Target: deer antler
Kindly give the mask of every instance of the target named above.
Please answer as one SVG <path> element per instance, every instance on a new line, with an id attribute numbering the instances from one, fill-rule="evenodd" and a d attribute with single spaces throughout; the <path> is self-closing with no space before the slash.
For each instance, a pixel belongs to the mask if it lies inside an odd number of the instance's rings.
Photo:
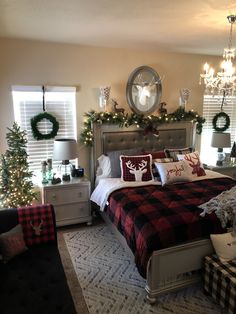
<path id="1" fill-rule="evenodd" d="M 126 163 L 127 168 L 132 170 L 136 170 L 135 164 L 134 166 L 131 162 L 131 160 L 130 160 L 127 162 Z"/>
<path id="2" fill-rule="evenodd" d="M 143 170 L 146 166 L 147 165 L 147 161 L 143 160 L 142 160 L 140 164 L 139 162 L 139 170 Z"/>

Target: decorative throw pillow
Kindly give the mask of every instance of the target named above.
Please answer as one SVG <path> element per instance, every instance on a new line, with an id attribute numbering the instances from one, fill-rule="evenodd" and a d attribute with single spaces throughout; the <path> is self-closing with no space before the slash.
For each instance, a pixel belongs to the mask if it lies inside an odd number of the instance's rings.
<path id="1" fill-rule="evenodd" d="M 191 181 L 192 179 L 191 173 L 188 166 L 185 162 L 186 161 L 178 161 L 180 162 L 166 163 L 159 163 L 155 162 L 155 165 L 157 168 L 161 178 L 162 185 L 174 183 L 179 182 L 184 182 Z"/>
<path id="2" fill-rule="evenodd" d="M 149 153 L 149 155 L 127 156 L 121 155 L 120 157 L 121 173 L 121 180 L 126 181 L 152 181 L 154 180 L 151 169 L 152 161 L 152 157 Z"/>
<path id="3" fill-rule="evenodd" d="M 210 236 L 213 246 L 218 257 L 222 262 L 234 259 L 236 258 L 236 237 L 233 237 L 231 233 L 229 232 L 230 233 L 218 234 L 211 234 Z"/>
<path id="4" fill-rule="evenodd" d="M 140 149 L 125 149 L 123 150 L 111 151 L 107 153 L 108 158 L 109 157 L 111 165 L 111 177 L 114 178 L 119 178 L 121 177 L 120 158 L 121 155 L 127 155 L 129 156 L 134 155 L 138 155 L 140 151 Z"/>
<path id="5" fill-rule="evenodd" d="M 153 159 L 160 158 L 166 158 L 166 155 L 164 151 L 143 151 L 143 154 L 151 154 Z"/>
<path id="6" fill-rule="evenodd" d="M 19 224 L 7 232 L 0 234 L 0 253 L 2 257 L 3 262 L 6 263 L 15 256 L 20 254 L 27 250 L 23 235 L 22 228 L 20 224 Z"/>
<path id="7" fill-rule="evenodd" d="M 159 179 L 160 177 L 159 173 L 155 165 L 155 162 L 160 163 L 162 163 L 173 162 L 173 158 L 155 158 L 157 159 L 153 159 L 152 164 L 152 172 L 155 179 Z"/>
<path id="8" fill-rule="evenodd" d="M 188 164 L 191 169 L 193 176 L 198 176 L 196 177 L 205 176 L 206 174 L 203 165 L 200 160 L 200 156 L 198 152 L 196 150 L 195 152 L 187 154 L 178 154 L 177 156 L 178 160 L 185 160 Z"/>
<path id="9" fill-rule="evenodd" d="M 172 158 L 175 160 L 173 161 L 178 161 L 177 155 L 180 154 L 187 154 L 192 152 L 193 151 L 192 147 L 187 147 L 185 148 L 169 148 L 164 150 L 165 153 L 167 158 Z"/>

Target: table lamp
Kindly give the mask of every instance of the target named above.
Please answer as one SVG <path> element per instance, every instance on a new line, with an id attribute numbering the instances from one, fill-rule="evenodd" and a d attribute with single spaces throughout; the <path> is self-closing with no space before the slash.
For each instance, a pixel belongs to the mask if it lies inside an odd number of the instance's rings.
<path id="1" fill-rule="evenodd" d="M 225 157 L 223 152 L 223 148 L 230 147 L 231 147 L 231 144 L 230 133 L 217 132 L 213 132 L 212 137 L 211 146 L 217 148 L 217 160 L 216 165 L 219 166 L 223 166 L 223 162 Z"/>
<path id="2" fill-rule="evenodd" d="M 61 160 L 62 162 L 60 166 L 60 169 L 63 165 L 64 167 L 64 172 L 62 176 L 62 180 L 65 181 L 70 181 L 70 173 L 67 173 L 67 166 L 69 165 L 71 170 L 72 166 L 69 160 L 71 159 L 75 159 L 77 156 L 77 143 L 75 139 L 67 139 L 63 138 L 65 139 L 58 139 L 54 140 L 53 159 L 56 160 Z"/>

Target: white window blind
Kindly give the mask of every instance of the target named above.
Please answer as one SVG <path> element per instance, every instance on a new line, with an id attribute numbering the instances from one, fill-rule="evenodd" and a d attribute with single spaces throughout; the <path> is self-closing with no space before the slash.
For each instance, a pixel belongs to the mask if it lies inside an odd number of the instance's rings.
<path id="1" fill-rule="evenodd" d="M 211 147 L 211 142 L 212 134 L 214 131 L 212 123 L 213 118 L 215 114 L 221 111 L 222 97 L 223 96 L 204 95 L 203 102 L 203 117 L 207 120 L 204 124 L 201 139 L 201 158 L 203 162 L 209 165 L 215 165 L 217 157 L 217 148 Z M 223 111 L 229 115 L 230 119 L 230 127 L 225 132 L 231 133 L 231 147 L 236 137 L 236 96 L 227 96 L 223 106 Z M 231 149 L 232 148 L 224 148 L 224 153 L 230 153 Z M 223 126 L 218 123 L 220 127 Z"/>
<path id="2" fill-rule="evenodd" d="M 44 140 L 38 140 L 34 139 L 31 128 L 30 119 L 43 111 L 43 94 L 41 86 L 13 86 L 12 90 L 14 109 L 15 121 L 18 123 L 22 130 L 26 130 L 28 143 L 27 144 L 28 161 L 30 170 L 36 172 L 41 170 L 41 162 L 50 158 L 52 158 L 53 152 L 53 147 L 54 139 Z M 45 87 L 45 111 L 55 117 L 59 123 L 59 129 L 56 138 L 68 138 L 77 139 L 76 112 L 76 87 L 49 87 Z M 48 120 L 44 119 L 38 123 L 38 128 L 41 133 L 49 133 L 52 129 L 52 123 Z M 53 161 L 53 169 L 58 166 L 59 162 Z"/>

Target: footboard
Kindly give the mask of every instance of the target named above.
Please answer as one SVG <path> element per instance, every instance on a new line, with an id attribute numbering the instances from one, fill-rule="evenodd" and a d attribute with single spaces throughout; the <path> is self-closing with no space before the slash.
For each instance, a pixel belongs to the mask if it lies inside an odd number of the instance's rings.
<path id="1" fill-rule="evenodd" d="M 203 265 L 203 257 L 213 252 L 213 248 L 209 239 L 204 239 L 184 244 L 153 252 L 148 264 L 147 271 L 147 283 L 145 288 L 147 292 L 147 298 L 150 303 L 155 303 L 159 294 L 179 289 L 188 286 L 200 280 L 200 271 Z"/>

